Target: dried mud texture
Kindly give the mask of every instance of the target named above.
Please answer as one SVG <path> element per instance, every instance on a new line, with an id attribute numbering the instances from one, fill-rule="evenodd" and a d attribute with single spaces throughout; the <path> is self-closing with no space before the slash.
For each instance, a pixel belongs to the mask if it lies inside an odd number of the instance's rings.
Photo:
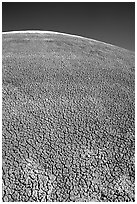
<path id="1" fill-rule="evenodd" d="M 135 106 L 134 83 L 134 53 L 124 49 L 91 40 L 57 34 L 3 34 L 3 131 L 2 145 L 3 179 L 3 202 L 26 202 L 67 201 L 107 201 L 111 202 L 122 201 L 135 201 L 135 163 L 134 159 L 135 149 L 135 125 L 134 121 L 135 117 L 134 106 Z"/>

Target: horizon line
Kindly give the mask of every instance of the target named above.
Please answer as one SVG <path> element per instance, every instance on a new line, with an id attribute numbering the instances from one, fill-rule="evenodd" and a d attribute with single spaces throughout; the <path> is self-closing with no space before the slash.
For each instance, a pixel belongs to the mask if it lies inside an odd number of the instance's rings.
<path id="1" fill-rule="evenodd" d="M 135 52 L 122 47 L 120 47 L 116 45 L 111 44 L 103 41 L 97 40 L 90 38 L 86 37 L 73 34 L 65 33 L 55 31 L 51 31 L 35 30 L 22 30 L 20 31 L 5 31 L 1 33 L 4 34 L 15 34 L 13 33 L 18 34 L 24 33 L 28 33 L 32 34 L 30 33 L 46 34 L 46 33 L 48 34 L 52 33 L 50 34 L 59 34 L 72 37 L 84 39 L 91 41 L 92 41 L 105 44 L 109 46 L 113 46 L 114 47 L 119 48 L 133 52 Z"/>

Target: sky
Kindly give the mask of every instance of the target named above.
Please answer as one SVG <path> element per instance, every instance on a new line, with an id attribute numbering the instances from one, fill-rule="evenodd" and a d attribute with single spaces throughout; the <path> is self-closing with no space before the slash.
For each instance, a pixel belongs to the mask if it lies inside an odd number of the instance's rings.
<path id="1" fill-rule="evenodd" d="M 105 42 L 134 51 L 135 49 L 135 2 L 2 2 L 2 32 L 12 31 L 33 30 L 53 31 L 71 34 L 86 37 Z"/>

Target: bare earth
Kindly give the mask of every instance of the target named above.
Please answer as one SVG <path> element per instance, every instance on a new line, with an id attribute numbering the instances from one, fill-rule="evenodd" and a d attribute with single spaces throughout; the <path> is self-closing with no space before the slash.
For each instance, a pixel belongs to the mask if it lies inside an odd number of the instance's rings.
<path id="1" fill-rule="evenodd" d="M 135 163 L 134 159 L 135 149 L 135 92 L 135 82 L 134 53 L 125 49 L 89 39 L 54 33 L 13 33 L 3 34 L 3 112 L 3 137 L 2 141 L 3 183 L 3 202 L 39 202 L 58 201 L 62 202 L 79 201 L 108 201 L 112 202 L 121 201 L 135 201 Z"/>

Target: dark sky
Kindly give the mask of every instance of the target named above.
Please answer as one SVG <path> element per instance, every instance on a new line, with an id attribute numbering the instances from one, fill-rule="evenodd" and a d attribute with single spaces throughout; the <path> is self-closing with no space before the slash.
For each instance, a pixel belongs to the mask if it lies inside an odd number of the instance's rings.
<path id="1" fill-rule="evenodd" d="M 2 2 L 2 31 L 29 30 L 47 30 L 79 35 L 110 43 L 130 50 L 134 51 L 135 47 L 135 3 L 131 2 L 86 2 L 48 2 Z"/>

